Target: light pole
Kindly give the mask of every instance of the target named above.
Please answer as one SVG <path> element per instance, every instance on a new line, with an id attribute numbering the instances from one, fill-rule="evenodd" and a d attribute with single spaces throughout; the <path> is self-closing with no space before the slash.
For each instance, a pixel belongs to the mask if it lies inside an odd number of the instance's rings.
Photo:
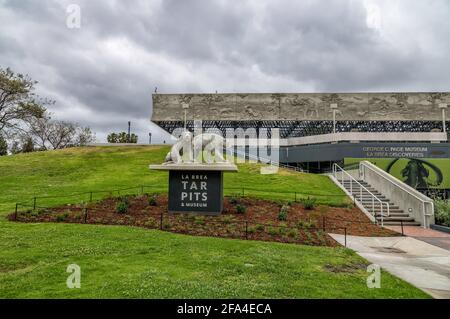
<path id="1" fill-rule="evenodd" d="M 443 130 L 444 133 L 446 133 L 446 110 L 448 106 L 446 105 L 448 104 L 443 103 L 438 105 L 440 106 L 439 107 L 442 111 Z"/>
<path id="2" fill-rule="evenodd" d="M 187 111 L 189 108 L 189 104 L 187 103 L 182 103 L 182 108 L 184 111 L 184 129 L 186 132 L 187 128 Z"/>
<path id="3" fill-rule="evenodd" d="M 151 144 L 152 133 L 150 131 L 149 134 L 149 144 Z"/>
<path id="4" fill-rule="evenodd" d="M 131 135 L 130 137 L 131 129 L 131 121 L 128 121 L 128 132 L 127 139 L 127 143 L 130 143 L 131 138 L 130 140 Z"/>
<path id="5" fill-rule="evenodd" d="M 338 107 L 338 105 L 334 103 L 329 105 L 331 109 L 333 114 L 333 132 L 335 135 L 336 131 L 336 111 Z"/>

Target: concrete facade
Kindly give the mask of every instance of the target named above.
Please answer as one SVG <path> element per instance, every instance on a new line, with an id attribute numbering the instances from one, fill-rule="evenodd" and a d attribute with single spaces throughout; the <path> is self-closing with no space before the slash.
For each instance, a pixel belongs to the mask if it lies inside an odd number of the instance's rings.
<path id="1" fill-rule="evenodd" d="M 401 120 L 405 121 L 422 120 L 436 121 L 442 119 L 442 112 L 438 104 L 450 104 L 450 92 L 422 92 L 420 93 L 269 93 L 194 94 L 153 94 L 153 106 L 152 121 L 182 121 L 184 117 L 184 111 L 181 105 L 188 105 L 187 120 L 221 120 L 225 121 L 262 120 L 332 120 L 333 114 L 329 104 L 337 104 L 336 120 L 372 121 L 377 120 Z"/>

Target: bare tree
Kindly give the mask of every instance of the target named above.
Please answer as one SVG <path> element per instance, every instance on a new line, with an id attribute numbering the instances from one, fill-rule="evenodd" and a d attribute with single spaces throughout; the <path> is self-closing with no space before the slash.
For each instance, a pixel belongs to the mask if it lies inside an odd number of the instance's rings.
<path id="1" fill-rule="evenodd" d="M 66 121 L 53 120 L 49 114 L 45 114 L 42 118 L 31 118 L 25 122 L 26 127 L 24 135 L 31 138 L 39 150 L 59 149 L 76 146 L 83 146 L 95 140 L 95 137 L 89 127 L 81 127 L 74 123 Z"/>

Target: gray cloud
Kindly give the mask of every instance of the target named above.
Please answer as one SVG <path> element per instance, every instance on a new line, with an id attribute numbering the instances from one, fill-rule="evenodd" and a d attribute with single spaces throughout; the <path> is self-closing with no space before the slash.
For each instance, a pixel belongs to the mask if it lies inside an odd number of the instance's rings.
<path id="1" fill-rule="evenodd" d="M 450 75 L 444 71 L 450 69 L 450 41 L 450 3 L 445 0 L 423 1 L 354 0 L 312 1 L 262 0 L 236 1 L 175 0 L 157 1 L 105 1 L 72 0 L 18 1 L 0 0 L 0 65 L 29 75 L 40 82 L 38 92 L 58 101 L 52 110 L 57 117 L 73 120 L 92 127 L 102 140 L 109 131 L 125 129 L 127 120 L 132 120 L 137 133 L 146 141 L 150 129 L 159 140 L 168 139 L 157 127 L 149 122 L 151 111 L 151 93 L 156 85 L 160 93 L 181 92 L 232 92 L 241 91 L 258 92 L 291 91 L 447 91 Z M 82 29 L 68 29 L 65 24 L 67 4 L 76 3 L 81 7 Z"/>

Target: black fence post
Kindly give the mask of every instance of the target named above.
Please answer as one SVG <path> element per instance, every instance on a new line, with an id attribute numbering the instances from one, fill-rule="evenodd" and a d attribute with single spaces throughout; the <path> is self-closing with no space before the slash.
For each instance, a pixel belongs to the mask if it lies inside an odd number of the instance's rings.
<path id="1" fill-rule="evenodd" d="M 163 228 L 163 214 L 161 211 L 160 218 L 160 230 L 164 229 Z"/>
<path id="2" fill-rule="evenodd" d="M 246 219 L 245 224 L 245 237 L 247 241 L 248 239 L 248 222 Z"/>
<path id="3" fill-rule="evenodd" d="M 245 194 L 245 188 L 242 188 L 242 195 L 244 198 Z"/>
<path id="4" fill-rule="evenodd" d="M 15 212 L 14 216 L 14 220 L 17 221 L 18 207 L 18 203 L 16 203 Z"/>
<path id="5" fill-rule="evenodd" d="M 33 210 L 37 209 L 36 208 L 36 203 L 37 199 L 38 198 L 34 197 L 33 202 Z"/>
<path id="6" fill-rule="evenodd" d="M 93 198 L 93 193 L 91 190 L 90 195 L 90 202 L 92 202 Z"/>
<path id="7" fill-rule="evenodd" d="M 141 185 L 141 195 L 144 194 L 144 186 Z"/>
<path id="8" fill-rule="evenodd" d="M 84 211 L 84 223 L 87 223 L 88 213 L 88 208 L 85 208 Z"/>
<path id="9" fill-rule="evenodd" d="M 347 229 L 345 226 L 344 231 L 344 239 L 345 247 L 347 247 Z"/>
<path id="10" fill-rule="evenodd" d="M 297 192 L 293 193 L 295 194 L 295 200 L 293 201 L 297 202 Z"/>
<path id="11" fill-rule="evenodd" d="M 400 220 L 401 224 L 401 233 L 403 237 L 404 235 L 403 220 Z"/>
<path id="12" fill-rule="evenodd" d="M 326 230 L 326 218 L 327 217 L 323 216 L 322 222 L 322 226 L 324 233 Z"/>

